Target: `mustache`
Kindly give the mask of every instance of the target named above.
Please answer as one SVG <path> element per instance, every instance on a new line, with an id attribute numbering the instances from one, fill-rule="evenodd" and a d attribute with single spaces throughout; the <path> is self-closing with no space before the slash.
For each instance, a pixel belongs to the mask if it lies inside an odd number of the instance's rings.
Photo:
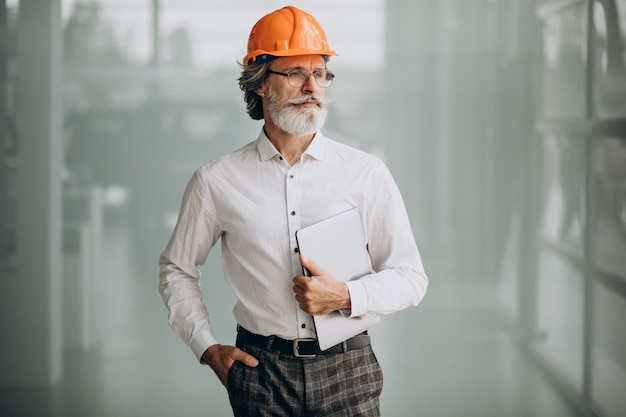
<path id="1" fill-rule="evenodd" d="M 302 95 L 304 96 L 297 97 L 286 101 L 287 104 L 295 105 L 299 105 L 311 101 L 316 103 L 319 107 L 324 107 L 330 103 L 330 101 L 323 97 L 319 97 L 312 95 Z"/>

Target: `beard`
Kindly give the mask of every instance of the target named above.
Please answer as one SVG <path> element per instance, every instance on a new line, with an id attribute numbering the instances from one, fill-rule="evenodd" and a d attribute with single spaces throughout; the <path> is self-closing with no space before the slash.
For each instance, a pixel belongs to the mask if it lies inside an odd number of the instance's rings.
<path id="1" fill-rule="evenodd" d="M 311 95 L 303 95 L 297 98 L 284 100 L 279 98 L 270 88 L 268 92 L 268 106 L 271 119 L 276 126 L 283 131 L 291 135 L 300 136 L 314 134 L 322 127 L 326 120 L 328 112 L 327 107 L 328 101 L 324 98 Z M 315 101 L 318 106 L 302 105 L 302 104 L 309 101 Z"/>

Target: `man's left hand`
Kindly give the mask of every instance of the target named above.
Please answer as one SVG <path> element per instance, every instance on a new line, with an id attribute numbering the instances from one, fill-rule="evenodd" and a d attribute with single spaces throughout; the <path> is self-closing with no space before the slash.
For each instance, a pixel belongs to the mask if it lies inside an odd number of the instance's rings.
<path id="1" fill-rule="evenodd" d="M 350 296 L 347 286 L 343 282 L 339 282 L 321 267 L 300 253 L 300 260 L 303 267 L 310 272 L 311 276 L 296 276 L 293 280 L 294 285 L 293 289 L 296 298 L 302 310 L 312 315 L 321 315 L 330 313 L 337 310 L 347 309 L 351 309 Z"/>

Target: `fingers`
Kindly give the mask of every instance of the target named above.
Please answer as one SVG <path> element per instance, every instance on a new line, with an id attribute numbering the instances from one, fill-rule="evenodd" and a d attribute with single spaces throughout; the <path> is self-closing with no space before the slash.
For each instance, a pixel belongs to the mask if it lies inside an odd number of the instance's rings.
<path id="1" fill-rule="evenodd" d="M 227 386 L 228 373 L 230 368 L 235 361 L 240 361 L 250 367 L 255 367 L 259 364 L 256 358 L 240 349 L 233 346 L 214 345 L 207 349 L 203 355 L 205 361 L 213 370 L 223 385 Z"/>
<path id="2" fill-rule="evenodd" d="M 297 292 L 302 291 L 311 283 L 311 279 L 310 277 L 302 276 L 297 276 L 293 278 L 294 288 L 294 292 L 299 293 Z"/>

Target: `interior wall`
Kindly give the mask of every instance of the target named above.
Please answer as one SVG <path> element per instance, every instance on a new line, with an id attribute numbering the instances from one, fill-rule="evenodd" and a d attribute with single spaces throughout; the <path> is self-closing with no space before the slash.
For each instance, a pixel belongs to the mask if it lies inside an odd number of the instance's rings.
<path id="1" fill-rule="evenodd" d="M 5 102 L 3 141 L 2 179 L 3 213 L 1 232 L 4 236 L 0 259 L 0 323 L 3 339 L 0 349 L 0 364 L 3 370 L 0 380 L 2 386 L 45 387 L 56 383 L 62 378 L 64 356 L 62 306 L 62 176 L 63 154 L 62 71 L 60 1 L 40 2 L 25 0 L 20 3 L 20 15 L 13 33 L 4 25 L 5 53 L 3 57 Z M 12 46 L 20 54 L 11 54 L 10 40 L 17 41 Z M 19 145 L 13 146 L 14 132 L 19 135 Z M 42 361 L 33 361 L 33 355 L 40 357 Z M 17 74 L 13 71 L 16 66 L 21 69 Z M 18 35 L 10 39 L 9 34 Z"/>

